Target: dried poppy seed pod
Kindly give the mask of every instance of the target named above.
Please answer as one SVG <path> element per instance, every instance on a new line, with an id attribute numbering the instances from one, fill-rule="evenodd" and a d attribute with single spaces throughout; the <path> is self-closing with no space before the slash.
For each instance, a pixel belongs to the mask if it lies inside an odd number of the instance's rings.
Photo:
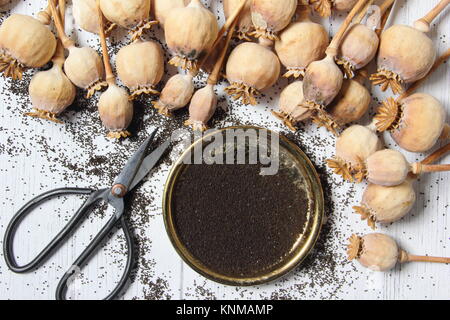
<path id="1" fill-rule="evenodd" d="M 434 19 L 445 9 L 450 2 L 449 0 L 441 0 L 438 5 L 434 8 L 423 18 L 416 22 L 415 27 L 411 27 L 402 25 L 395 25 L 386 30 L 381 36 L 378 60 L 378 70 L 376 74 L 372 75 L 371 79 L 375 85 L 381 85 L 382 90 L 385 91 L 390 87 L 394 94 L 402 93 L 404 91 L 402 84 L 412 83 L 425 77 L 431 69 L 436 58 L 436 49 L 431 39 L 424 32 L 429 32 L 429 26 Z"/>
<path id="2" fill-rule="evenodd" d="M 337 62 L 338 64 L 343 66 L 348 78 L 353 78 L 355 70 L 359 70 L 369 64 L 375 58 L 379 45 L 380 41 L 378 36 L 374 30 L 363 24 L 357 24 L 352 26 L 345 36 L 340 47 Z"/>
<path id="3" fill-rule="evenodd" d="M 84 30 L 89 32 L 98 34 L 99 30 L 98 29 L 98 17 L 96 14 L 92 14 L 96 7 L 96 0 L 73 0 L 73 14 L 75 22 L 80 28 Z"/>
<path id="4" fill-rule="evenodd" d="M 68 47 L 69 55 L 66 60 L 64 66 L 65 71 L 70 80 L 78 87 L 87 91 L 87 98 L 91 97 L 95 92 L 106 86 L 104 79 L 105 76 L 104 69 L 101 58 L 94 49 L 87 47 L 80 48 L 73 46 Z"/>
<path id="5" fill-rule="evenodd" d="M 366 173 L 367 180 L 371 183 L 384 186 L 396 186 L 402 184 L 406 179 L 410 171 L 410 165 L 403 154 L 396 150 L 388 149 L 378 151 L 367 158 L 366 167 L 367 172 Z"/>
<path id="6" fill-rule="evenodd" d="M 214 91 L 214 87 L 218 82 L 220 78 L 220 73 L 223 67 L 224 61 L 232 38 L 236 27 L 237 21 L 233 22 L 229 31 L 225 39 L 224 45 L 219 55 L 207 80 L 207 85 L 203 88 L 199 90 L 193 95 L 189 109 L 189 118 L 185 123 L 185 125 L 190 126 L 197 131 L 206 131 L 208 128 L 208 122 L 213 116 L 217 108 L 217 103 L 218 99 Z"/>
<path id="7" fill-rule="evenodd" d="M 152 103 L 159 113 L 168 117 L 172 116 L 173 111 L 179 110 L 187 105 L 191 99 L 194 92 L 193 76 L 189 74 L 185 75 L 177 74 L 169 79 L 161 93 L 161 95 L 158 101 L 153 101 Z"/>
<path id="8" fill-rule="evenodd" d="M 149 29 L 158 22 L 150 20 L 151 0 L 129 0 L 125 1 L 121 0 L 100 0 L 100 6 L 102 11 L 107 20 L 121 27 L 129 30 L 132 40 L 135 40 L 139 38 L 145 30 Z"/>
<path id="9" fill-rule="evenodd" d="M 152 0 L 152 6 L 154 13 L 155 18 L 159 23 L 160 25 L 164 26 L 167 17 L 173 9 L 178 8 L 182 8 L 188 5 L 190 1 L 191 0 Z"/>
<path id="10" fill-rule="evenodd" d="M 391 223 L 399 220 L 405 216 L 412 208 L 416 200 L 416 195 L 413 186 L 413 181 L 418 177 L 413 175 L 409 175 L 405 182 L 397 186 L 387 187 L 374 184 L 369 184 L 364 193 L 361 205 L 353 207 L 356 213 L 360 215 L 362 220 L 367 220 L 368 225 L 374 229 L 376 228 L 376 223 Z M 450 151 L 450 144 L 447 144 L 419 163 L 422 165 L 429 165 L 436 162 Z"/>
<path id="11" fill-rule="evenodd" d="M 99 32 L 98 26 L 99 24 L 97 15 L 92 13 L 96 11 L 96 0 L 73 0 L 72 3 L 73 16 L 77 25 L 82 29 L 91 33 L 98 34 Z M 107 35 L 115 26 L 115 25 L 111 23 L 107 23 L 105 31 Z"/>
<path id="12" fill-rule="evenodd" d="M 161 80 L 164 73 L 164 59 L 162 49 L 157 43 L 150 41 L 141 41 L 139 40 L 131 44 L 122 48 L 118 53 L 116 59 L 116 64 L 118 76 L 122 81 L 131 91 L 131 100 L 142 94 L 160 94 L 154 88 Z"/>
<path id="13" fill-rule="evenodd" d="M 96 91 L 107 85 L 104 80 L 105 72 L 101 58 L 96 51 L 89 47 L 77 48 L 74 43 L 65 33 L 61 18 L 57 11 L 54 3 L 50 0 L 49 4 L 58 34 L 64 47 L 69 50 L 69 55 L 64 64 L 64 69 L 67 76 L 73 84 L 82 89 L 87 90 L 87 98 L 91 97 Z"/>
<path id="14" fill-rule="evenodd" d="M 372 6 L 373 0 L 369 0 L 366 7 L 367 10 L 363 10 L 354 21 L 354 25 L 350 28 L 345 36 L 339 49 L 339 53 L 336 62 L 344 67 L 347 78 L 353 78 L 356 70 L 362 69 L 372 61 L 376 55 L 380 43 L 379 34 L 386 24 L 390 14 L 392 6 L 395 0 L 385 0 L 379 7 L 375 6 L 376 8 L 367 18 L 366 24 L 360 24 L 366 14 L 368 14 Z"/>
<path id="15" fill-rule="evenodd" d="M 241 99 L 244 104 L 256 105 L 255 95 L 264 90 L 274 85 L 280 76 L 281 67 L 278 57 L 268 48 L 260 44 L 250 42 L 246 42 L 239 45 L 232 51 L 228 59 L 226 70 L 227 79 L 231 84 L 224 90 L 236 100 Z"/>
<path id="16" fill-rule="evenodd" d="M 309 107 L 311 109 L 319 110 L 330 104 L 338 94 L 342 87 L 343 81 L 343 74 L 334 61 L 334 57 L 331 55 L 327 55 L 324 59 L 311 63 L 308 67 L 303 81 L 304 85 L 305 107 Z"/>
<path id="17" fill-rule="evenodd" d="M 450 57 L 450 49 L 447 49 L 436 61 L 427 76 L 416 82 L 403 94 L 397 99 L 390 98 L 382 103 L 375 118 L 375 124 L 378 131 L 382 132 L 388 130 L 399 145 L 406 150 L 413 152 L 426 152 L 434 146 L 439 138 L 445 139 L 445 132 L 448 125 L 445 124 L 445 110 L 441 103 L 433 97 L 427 94 L 413 94 L 422 83 Z"/>
<path id="18" fill-rule="evenodd" d="M 334 158 L 327 161 L 328 166 L 333 170 L 335 174 L 341 175 L 345 179 L 349 181 L 354 181 L 353 174 L 366 160 L 370 156 L 382 148 L 382 143 L 374 131 L 367 127 L 359 125 L 354 125 L 343 131 L 343 132 L 336 141 L 336 153 Z"/>
<path id="19" fill-rule="evenodd" d="M 384 102 L 375 118 L 379 132 L 388 130 L 395 141 L 404 149 L 411 152 L 425 152 L 431 149 L 437 142 L 441 136 L 445 126 L 446 113 L 442 104 L 435 98 L 429 94 L 421 93 L 416 93 L 398 102 L 391 98 Z"/>
<path id="20" fill-rule="evenodd" d="M 103 124 L 109 131 L 107 135 L 110 138 L 120 139 L 121 138 L 125 138 L 131 135 L 127 130 L 133 119 L 133 105 L 127 91 L 116 84 L 116 79 L 113 73 L 107 46 L 104 28 L 104 18 L 100 6 L 100 0 L 96 0 L 96 7 L 99 20 L 100 41 L 101 43 L 103 59 L 108 87 L 106 91 L 101 94 L 98 103 L 98 107 L 100 118 Z"/>
<path id="21" fill-rule="evenodd" d="M 347 30 L 356 14 L 361 10 L 367 1 L 368 0 L 359 0 L 341 25 L 338 31 L 332 40 L 326 51 L 326 57 L 322 60 L 311 63 L 307 68 L 303 82 L 304 84 L 304 90 L 305 101 L 303 105 L 304 107 L 321 112 L 328 105 L 329 105 L 338 94 L 342 87 L 344 76 L 334 60 L 338 53 L 338 49 Z"/>
<path id="22" fill-rule="evenodd" d="M 129 96 L 125 89 L 121 88 L 114 83 L 110 83 L 107 90 L 101 94 L 98 104 L 99 115 L 104 126 L 109 132 L 107 136 L 110 138 L 118 139 L 127 137 L 131 135 L 126 129 L 131 124 L 133 117 L 133 105 L 129 98 Z"/>
<path id="23" fill-rule="evenodd" d="M 191 126 L 194 131 L 206 131 L 208 128 L 207 124 L 214 114 L 217 108 L 217 97 L 214 91 L 214 85 L 208 84 L 203 88 L 199 89 L 193 96 L 190 104 L 189 111 L 190 118 L 185 123 L 186 126 Z"/>
<path id="24" fill-rule="evenodd" d="M 4 21 L 0 28 L 0 72 L 3 72 L 6 77 L 10 77 L 14 79 L 21 79 L 23 73 L 26 68 L 38 68 L 43 66 L 50 61 L 55 52 L 57 43 L 53 33 L 43 24 L 38 20 L 29 16 L 18 14 L 13 14 Z"/>
<path id="25" fill-rule="evenodd" d="M 360 262 L 361 265 L 374 271 L 388 271 L 394 268 L 397 262 L 403 263 L 410 262 L 428 262 L 450 264 L 450 258 L 440 257 L 420 256 L 412 255 L 399 248 L 395 240 L 384 234 L 375 233 L 360 237 L 353 234 L 349 240 L 348 251 L 348 258 L 350 261 L 356 259 Z"/>
<path id="26" fill-rule="evenodd" d="M 416 194 L 413 187 L 413 179 L 408 179 L 400 185 L 389 187 L 373 184 L 369 184 L 364 193 L 361 205 L 353 207 L 356 213 L 360 215 L 362 220 L 367 220 L 368 225 L 374 230 L 376 227 L 376 223 L 387 224 L 398 221 L 407 215 L 412 209 L 416 200 Z"/>
<path id="27" fill-rule="evenodd" d="M 446 113 L 444 107 L 439 100 L 430 95 L 422 93 L 418 93 L 410 96 L 402 101 L 402 115 L 396 129 L 390 131 L 392 137 L 402 148 L 411 152 L 426 152 L 435 146 L 442 133 L 445 126 Z"/>
<path id="28" fill-rule="evenodd" d="M 314 7 L 314 9 L 319 15 L 323 17 L 327 17 L 331 16 L 332 10 L 333 9 L 340 11 L 347 11 L 351 10 L 358 0 L 309 0 L 310 4 Z"/>
<path id="29" fill-rule="evenodd" d="M 349 123 L 354 122 L 359 120 L 368 112 L 372 98 L 368 89 L 364 85 L 364 80 L 367 76 L 367 72 L 361 72 L 355 79 L 345 79 L 342 87 L 338 95 L 328 107 L 326 112 L 323 112 L 314 117 L 314 122 L 319 126 L 325 126 L 330 131 L 337 134 L 336 129 L 341 127 Z"/>
<path id="30" fill-rule="evenodd" d="M 258 38 L 264 38 L 273 41 L 278 40 L 277 33 L 279 32 L 288 26 L 294 16 L 297 6 L 297 0 L 252 0 L 251 7 L 251 12 L 253 24 L 256 30 L 250 34 Z"/>
<path id="31" fill-rule="evenodd" d="M 167 17 L 165 25 L 165 35 L 167 44 L 174 56 L 169 62 L 169 64 L 191 71 L 195 73 L 199 69 L 198 60 L 208 52 L 213 45 L 218 35 L 218 24 L 213 13 L 204 7 L 204 5 L 198 0 L 192 0 L 187 7 L 174 9 Z"/>
<path id="32" fill-rule="evenodd" d="M 275 43 L 275 50 L 282 64 L 287 68 L 287 72 L 283 77 L 293 77 L 297 78 L 304 75 L 305 70 L 310 63 L 322 59 L 325 55 L 325 51 L 329 44 L 329 37 L 327 32 L 323 26 L 317 23 L 312 22 L 309 17 L 310 11 L 308 7 L 303 6 L 299 6 L 297 22 L 293 23 L 280 33 L 279 39 Z"/>
<path id="33" fill-rule="evenodd" d="M 245 6 L 240 15 L 238 21 L 236 33 L 236 37 L 241 40 L 251 41 L 249 37 L 254 30 L 252 19 L 251 10 L 251 1 L 246 1 Z M 228 19 L 239 6 L 241 1 L 242 0 L 224 0 L 223 3 L 225 18 Z"/>
<path id="34" fill-rule="evenodd" d="M 31 80 L 29 87 L 29 93 L 33 108 L 34 111 L 25 115 L 27 115 L 49 120 L 58 123 L 63 123 L 56 118 L 69 106 L 73 103 L 76 95 L 76 88 L 64 73 L 62 69 L 64 62 L 64 51 L 62 44 L 58 43 L 57 52 L 52 60 L 53 64 L 52 68 L 46 71 L 36 73 Z"/>
<path id="35" fill-rule="evenodd" d="M 293 131 L 297 131 L 296 124 L 307 119 L 311 117 L 312 111 L 308 109 L 301 107 L 300 105 L 303 101 L 303 85 L 302 81 L 295 81 L 289 85 L 281 92 L 279 102 L 279 112 L 273 111 L 272 112 L 275 116 L 283 122 L 287 127 Z"/>
<path id="36" fill-rule="evenodd" d="M 368 157 L 382 148 L 382 144 L 376 133 L 367 127 L 359 125 L 353 125 L 345 130 L 337 140 L 336 145 L 336 156 L 347 161 L 353 166 L 357 166 L 361 161 L 365 161 Z"/>
<path id="37" fill-rule="evenodd" d="M 370 156 L 367 160 L 365 166 L 358 168 L 365 176 L 369 182 L 385 186 L 393 186 L 398 185 L 404 182 L 410 172 L 415 175 L 418 175 L 429 172 L 439 172 L 450 171 L 450 165 L 436 165 L 417 163 L 410 164 L 403 155 L 403 154 L 396 150 L 385 149 L 385 150 L 378 151 Z"/>
<path id="38" fill-rule="evenodd" d="M 396 25 L 387 29 L 381 36 L 378 60 L 378 72 L 370 77 L 375 85 L 381 85 L 384 92 L 389 88 L 396 94 L 403 92 L 402 84 L 408 84 L 423 78 L 430 70 L 436 58 L 436 50 L 432 41 L 429 37 L 420 31 L 412 27 L 401 25 Z"/>
<path id="39" fill-rule="evenodd" d="M 395 241 L 390 237 L 386 235 L 377 233 L 367 235 L 362 238 L 354 235 L 349 239 L 350 243 L 348 246 L 348 252 L 349 260 L 357 259 L 361 265 L 374 271 L 388 271 L 394 268 L 398 261 L 400 251 Z"/>

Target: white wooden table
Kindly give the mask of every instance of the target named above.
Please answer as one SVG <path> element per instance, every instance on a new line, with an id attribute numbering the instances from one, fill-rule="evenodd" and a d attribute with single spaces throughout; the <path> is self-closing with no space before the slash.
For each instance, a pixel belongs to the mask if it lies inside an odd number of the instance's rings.
<path id="1" fill-rule="evenodd" d="M 139 268 L 133 281 L 124 298 L 129 299 L 284 299 L 450 299 L 450 265 L 414 264 L 405 265 L 387 273 L 374 273 L 361 268 L 358 264 L 346 262 L 345 245 L 348 237 L 353 233 L 365 234 L 372 231 L 351 211 L 351 206 L 358 204 L 365 185 L 350 185 L 323 169 L 319 170 L 332 191 L 327 193 L 331 200 L 328 220 L 318 245 L 306 262 L 294 272 L 272 284 L 248 288 L 238 288 L 222 286 L 201 277 L 184 264 L 173 249 L 166 235 L 161 214 L 161 199 L 164 182 L 170 169 L 167 161 L 136 192 L 132 202 L 131 219 L 140 250 Z M 9 80 L 0 79 L 0 164 L 0 235 L 2 239 L 7 224 L 14 213 L 29 199 L 45 191 L 58 187 L 73 186 L 98 188 L 108 186 L 128 157 L 137 147 L 142 139 L 156 124 L 162 127 L 182 121 L 165 119 L 151 111 L 147 101 L 145 106 L 138 106 L 138 137 L 121 143 L 113 143 L 105 138 L 93 103 L 89 107 L 83 98 L 63 116 L 64 126 L 25 117 L 23 113 L 30 110 L 30 102 L 25 91 L 32 71 L 28 71 L 23 83 L 13 83 Z M 449 174 L 442 173 L 423 177 L 416 185 L 418 200 L 411 214 L 396 224 L 378 229 L 395 237 L 403 247 L 411 253 L 450 256 Z M 26 275 L 18 275 L 8 271 L 2 255 L 0 259 L 0 299 L 52 299 L 58 278 L 65 272 L 106 220 L 107 216 L 94 212 L 62 249 L 38 270 Z M 62 227 L 82 200 L 75 198 L 65 198 L 42 207 L 26 220 L 18 232 L 15 247 L 22 263 L 33 257 Z M 119 233 L 113 237 L 73 284 L 70 291 L 72 297 L 101 298 L 119 277 L 125 256 L 123 239 Z M 216 124 L 222 126 L 239 123 L 251 123 L 287 133 L 268 111 L 276 105 L 280 90 L 286 86 L 287 80 L 280 80 L 275 87 L 264 96 L 257 107 L 245 107 L 234 103 L 224 96 L 221 85 L 218 91 L 222 98 L 221 105 L 230 105 L 230 115 L 221 114 Z M 319 167 L 323 168 L 323 162 L 333 154 L 334 138 L 324 130 L 307 124 L 302 131 L 296 134 L 295 139 Z M 398 0 L 389 23 L 409 24 L 420 17 L 438 1 Z M 434 74 L 420 90 L 434 95 L 450 110 L 450 70 L 447 64 Z M 441 53 L 449 47 L 450 9 L 436 20 L 430 35 Z M 27 14 L 34 14 L 45 6 L 46 1 L 17 0 L 12 11 Z M 97 37 L 75 29 L 73 34 L 78 42 L 99 48 Z M 322 21 L 333 35 L 340 23 L 342 15 Z M 204 1 L 223 19 L 218 1 Z M 160 30 L 150 32 L 150 38 L 163 39 Z M 73 28 L 69 5 L 67 27 L 69 31 Z M 372 93 L 380 100 L 385 96 L 375 88 Z M 423 155 L 408 154 L 409 160 L 422 159 Z M 176 70 L 168 66 L 165 80 Z M 387 136 L 385 144 L 396 147 Z M 177 150 L 170 155 L 172 160 L 177 159 Z M 115 40 L 114 51 L 122 45 Z M 442 161 L 450 162 L 449 156 Z"/>

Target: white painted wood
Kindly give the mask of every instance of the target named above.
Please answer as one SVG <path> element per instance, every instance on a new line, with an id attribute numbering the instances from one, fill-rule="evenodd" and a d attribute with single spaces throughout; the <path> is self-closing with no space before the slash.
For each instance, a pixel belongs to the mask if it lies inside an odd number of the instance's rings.
<path id="1" fill-rule="evenodd" d="M 417 263 L 405 265 L 387 273 L 374 273 L 363 269 L 357 264 L 345 262 L 345 240 L 353 233 L 364 234 L 372 231 L 351 211 L 351 206 L 358 204 L 364 186 L 353 186 L 328 172 L 330 183 L 335 187 L 332 196 L 335 206 L 323 235 L 328 251 L 333 252 L 337 266 L 331 267 L 322 256 L 325 250 L 317 248 L 304 266 L 273 284 L 248 288 L 235 288 L 218 285 L 198 275 L 182 262 L 172 247 L 166 235 L 161 214 L 162 187 L 170 168 L 163 164 L 139 190 L 139 195 L 155 197 L 147 209 L 148 217 L 135 232 L 145 236 L 147 249 L 136 278 L 124 298 L 221 299 L 266 298 L 337 299 L 450 299 L 450 266 Z M 49 189 L 66 186 L 105 187 L 111 182 L 86 173 L 73 174 L 56 159 L 63 158 L 78 166 L 87 166 L 92 155 L 108 156 L 117 148 L 123 149 L 124 160 L 136 145 L 128 141 L 120 145 L 113 144 L 100 135 L 94 139 L 94 150 L 87 150 L 78 143 L 73 133 L 64 126 L 25 118 L 22 114 L 29 101 L 10 93 L 1 95 L 0 138 L 0 195 L 0 234 L 1 238 L 12 215 L 29 199 Z M 449 175 L 444 173 L 425 176 L 416 185 L 418 200 L 412 213 L 399 223 L 378 229 L 395 237 L 403 247 L 412 253 L 442 256 L 450 256 Z M 0 299 L 52 299 L 58 279 L 106 221 L 93 213 L 66 245 L 41 268 L 27 275 L 15 275 L 8 270 L 2 256 L 0 260 Z M 70 214 L 81 203 L 80 199 L 71 198 L 50 203 L 27 219 L 18 233 L 18 240 L 15 246 L 22 262 L 28 261 L 63 226 Z M 120 275 L 120 267 L 125 258 L 122 239 L 119 232 L 83 272 L 83 278 L 75 282 L 71 289 L 71 297 L 100 298 Z M 254 108 L 238 106 L 230 101 L 232 115 L 246 122 L 284 132 L 284 128 L 267 111 L 275 106 L 279 92 L 288 83 L 281 79 L 278 84 L 260 100 L 260 105 Z M 318 166 L 333 153 L 333 138 L 323 130 L 307 125 L 301 140 Z M 431 8 L 438 1 L 398 0 L 390 23 L 410 24 Z M 434 74 L 420 90 L 432 94 L 442 101 L 448 110 L 450 105 L 450 71 L 447 64 Z M 449 45 L 449 9 L 435 23 L 430 34 L 441 54 Z M 45 1 L 16 0 L 12 11 L 27 14 L 34 14 L 45 6 Z M 98 46 L 98 42 L 94 36 L 78 31 L 73 32 L 80 44 Z M 339 15 L 323 22 L 333 34 L 343 17 Z M 74 111 L 70 111 L 67 126 L 82 126 L 81 120 Z M 217 1 L 206 1 L 222 20 Z M 11 87 L 10 81 L 0 79 L 0 88 Z M 423 155 L 408 154 L 408 160 L 422 159 Z M 379 100 L 387 96 L 374 89 L 373 93 Z M 72 30 L 69 7 L 67 30 Z M 328 141 L 328 146 L 323 146 L 317 141 Z M 396 147 L 387 136 L 386 143 Z M 226 119 L 221 125 L 234 124 Z M 101 168 L 106 171 L 120 168 Z M 223 96 L 222 86 L 218 92 Z M 447 156 L 442 163 L 450 161 Z M 144 127 L 147 132 L 152 128 Z M 93 109 L 92 116 L 97 116 Z"/>

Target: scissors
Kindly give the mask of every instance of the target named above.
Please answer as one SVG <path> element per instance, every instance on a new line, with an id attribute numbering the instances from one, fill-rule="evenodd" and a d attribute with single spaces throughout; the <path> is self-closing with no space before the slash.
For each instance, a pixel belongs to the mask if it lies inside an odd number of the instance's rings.
<path id="1" fill-rule="evenodd" d="M 13 217 L 6 230 L 3 247 L 6 263 L 10 270 L 16 273 L 26 273 L 34 270 L 54 254 L 57 248 L 76 230 L 80 223 L 88 214 L 95 204 L 105 202 L 115 210 L 114 215 L 101 230 L 64 275 L 57 286 L 56 295 L 56 300 L 65 300 L 69 281 L 88 261 L 94 252 L 98 250 L 107 236 L 117 227 L 124 232 L 128 251 L 127 262 L 121 279 L 115 288 L 104 300 L 111 300 L 117 298 L 125 287 L 132 272 L 135 259 L 135 252 L 132 239 L 132 235 L 124 215 L 124 196 L 138 185 L 156 165 L 170 145 L 170 140 L 158 147 L 149 155 L 145 157 L 149 148 L 153 143 L 157 129 L 145 141 L 134 155 L 129 160 L 111 188 L 96 190 L 76 188 L 65 188 L 52 190 L 34 198 L 19 210 Z M 64 228 L 31 262 L 23 266 L 17 264 L 13 250 L 13 242 L 16 231 L 22 220 L 39 205 L 56 197 L 65 195 L 85 195 L 90 196 L 79 209 Z"/>

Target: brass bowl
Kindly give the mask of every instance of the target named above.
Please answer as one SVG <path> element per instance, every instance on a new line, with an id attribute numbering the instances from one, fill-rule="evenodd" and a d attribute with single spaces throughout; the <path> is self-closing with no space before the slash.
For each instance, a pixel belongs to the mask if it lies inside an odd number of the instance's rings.
<path id="1" fill-rule="evenodd" d="M 324 213 L 324 199 L 322 187 L 317 173 L 312 163 L 306 155 L 300 148 L 283 136 L 280 136 L 280 154 L 284 152 L 294 159 L 296 164 L 296 170 L 300 170 L 308 190 L 310 205 L 307 222 L 302 235 L 295 244 L 290 254 L 273 269 L 263 274 L 257 276 L 237 278 L 221 274 L 203 265 L 201 261 L 193 257 L 181 240 L 176 229 L 172 209 L 174 200 L 172 196 L 179 177 L 189 165 L 185 164 L 185 158 L 191 156 L 191 152 L 199 144 L 205 145 L 209 142 L 212 135 L 221 134 L 230 129 L 234 130 L 238 129 L 247 130 L 247 129 L 266 130 L 270 135 L 272 132 L 266 129 L 249 126 L 243 126 L 241 127 L 231 127 L 222 129 L 205 136 L 194 143 L 186 150 L 172 168 L 166 184 L 163 199 L 163 213 L 166 230 L 171 241 L 175 249 L 184 261 L 194 270 L 205 277 L 221 284 L 236 286 L 251 286 L 270 282 L 288 273 L 297 267 L 307 256 L 311 251 L 317 241 L 322 225 Z"/>

